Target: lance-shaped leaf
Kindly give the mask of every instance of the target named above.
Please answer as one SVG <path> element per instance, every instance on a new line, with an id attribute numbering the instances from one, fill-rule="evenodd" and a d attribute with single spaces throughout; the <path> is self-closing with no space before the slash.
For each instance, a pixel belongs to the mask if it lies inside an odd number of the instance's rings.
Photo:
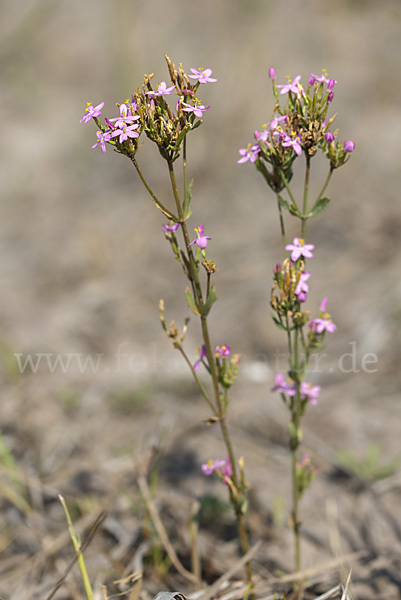
<path id="1" fill-rule="evenodd" d="M 207 299 L 204 305 L 202 312 L 203 316 L 207 316 L 213 304 L 217 299 L 216 290 L 215 286 L 212 286 L 207 297 Z"/>
<path id="2" fill-rule="evenodd" d="M 192 296 L 192 295 L 190 290 L 188 286 L 185 291 L 185 294 L 188 306 L 189 306 L 195 315 L 200 317 L 201 315 Z"/>
<path id="3" fill-rule="evenodd" d="M 194 181 L 192 177 L 189 183 L 185 192 L 185 199 L 183 205 L 183 211 L 184 219 L 186 220 L 191 216 L 192 212 L 190 209 L 190 203 L 192 199 L 192 186 Z"/>
<path id="4" fill-rule="evenodd" d="M 326 197 L 322 198 L 320 198 L 313 206 L 311 210 L 306 215 L 308 218 L 316 216 L 318 214 L 323 211 L 330 201 L 330 198 Z"/>

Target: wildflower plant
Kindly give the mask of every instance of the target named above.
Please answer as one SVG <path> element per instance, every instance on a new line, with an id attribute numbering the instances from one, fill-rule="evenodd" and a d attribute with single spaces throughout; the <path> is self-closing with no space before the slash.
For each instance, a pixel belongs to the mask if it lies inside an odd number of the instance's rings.
<path id="1" fill-rule="evenodd" d="M 185 292 L 186 301 L 193 314 L 199 319 L 201 343 L 195 361 L 189 356 L 184 346 L 189 318 L 180 332 L 173 321 L 168 325 L 165 318 L 163 299 L 159 303 L 160 319 L 163 330 L 174 346 L 182 355 L 210 411 L 206 423 L 219 423 L 227 457 L 224 461 L 213 460 L 202 467 L 205 474 L 215 473 L 227 487 L 229 498 L 235 514 L 243 553 L 247 553 L 249 548 L 246 528 L 247 490 L 242 459 L 236 459 L 227 423 L 227 412 L 230 404 L 229 389 L 236 379 L 241 359 L 225 344 L 218 346 L 213 343 L 209 329 L 208 317 L 217 298 L 216 288 L 213 284 L 213 276 L 217 269 L 214 260 L 208 256 L 212 240 L 201 223 L 194 228 L 195 238 L 190 233 L 188 222 L 192 213 L 191 205 L 193 180 L 188 180 L 187 155 L 187 137 L 203 123 L 203 118 L 209 109 L 198 97 L 198 93 L 204 90 L 205 85 L 216 82 L 211 69 L 190 69 L 190 74 L 186 74 L 181 63 L 178 69 L 165 54 L 171 85 L 162 80 L 157 86 L 152 85 L 154 75 L 145 75 L 144 82 L 125 102 L 118 104 L 120 116 L 101 119 L 104 102 L 94 106 L 89 102 L 80 122 L 94 121 L 98 129 L 96 142 L 91 148 L 100 147 L 102 154 L 109 147 L 130 159 L 154 204 L 167 220 L 161 229 L 187 281 Z M 172 199 L 168 205 L 160 200 L 152 190 L 138 163 L 137 154 L 144 136 L 154 143 L 167 168 Z M 176 163 L 180 159 L 182 174 L 182 190 L 180 191 L 176 175 Z M 210 386 L 205 385 L 198 374 L 202 368 L 210 379 Z M 248 581 L 252 582 L 251 566 L 248 562 L 247 569 Z"/>
<path id="2" fill-rule="evenodd" d="M 316 473 L 308 457 L 299 454 L 302 440 L 301 420 L 309 405 L 316 405 L 320 394 L 320 387 L 306 380 L 311 354 L 319 350 L 326 336 L 336 332 L 336 326 L 327 310 L 327 297 L 323 298 L 317 315 L 311 318 L 311 312 L 304 307 L 309 295 L 311 274 L 305 264 L 315 256 L 315 245 L 308 240 L 306 244 L 308 220 L 320 214 L 330 203 L 325 193 L 333 172 L 347 162 L 356 145 L 352 140 L 341 142 L 337 140 L 338 131 L 332 129 L 336 115 L 328 116 L 333 101 L 336 80 L 329 78 L 325 70 L 318 76 L 312 73 L 305 88 L 301 83 L 301 74 L 283 84 L 276 84 L 276 72 L 272 66 L 269 71 L 275 102 L 272 118 L 262 126 L 261 131 L 254 131 L 255 143 L 239 150 L 240 156 L 238 163 L 252 162 L 276 197 L 283 248 L 286 254 L 273 270 L 273 282 L 270 299 L 273 321 L 286 337 L 288 352 L 288 368 L 286 373 L 277 373 L 272 391 L 278 392 L 289 413 L 289 447 L 291 456 L 292 506 L 290 522 L 294 533 L 295 565 L 298 571 L 301 567 L 300 526 L 299 503 L 305 491 L 311 483 Z M 318 153 L 323 154 L 328 162 L 327 176 L 316 197 L 310 198 L 311 161 Z M 294 164 L 297 159 L 304 161 L 305 172 L 303 189 L 298 197 L 291 187 Z M 285 212 L 299 220 L 299 236 L 288 241 L 285 229 Z"/>
<path id="3" fill-rule="evenodd" d="M 167 325 L 163 300 L 158 304 L 163 331 L 183 357 L 209 409 L 208 424 L 218 423 L 225 448 L 224 459 L 213 458 L 202 466 L 203 474 L 217 476 L 227 489 L 236 520 L 243 554 L 249 551 L 246 523 L 248 485 L 245 476 L 243 458 L 236 458 L 228 427 L 227 415 L 230 404 L 230 388 L 235 383 L 240 367 L 240 356 L 226 344 L 216 345 L 212 338 L 208 318 L 218 297 L 213 278 L 217 268 L 212 257 L 213 235 L 197 220 L 193 235 L 188 225 L 192 212 L 192 193 L 193 179 L 188 178 L 187 155 L 187 139 L 202 123 L 210 108 L 198 97 L 206 85 L 217 81 L 210 68 L 191 68 L 187 75 L 180 62 L 178 70 L 165 54 L 170 80 L 151 85 L 155 75 L 145 75 L 144 82 L 125 102 L 117 104 L 119 115 L 102 118 L 104 101 L 95 106 L 89 103 L 80 122 L 93 121 L 97 127 L 97 140 L 91 148 L 99 148 L 104 155 L 108 147 L 129 159 L 156 207 L 167 220 L 160 228 L 187 282 L 185 295 L 188 306 L 200 322 L 199 348 L 195 357 L 190 357 L 185 347 L 185 339 L 189 322 L 188 317 L 180 331 L 172 320 Z M 311 275 L 306 265 L 319 252 L 307 237 L 307 221 L 323 212 L 330 202 L 325 193 L 333 172 L 347 162 L 355 147 L 353 140 L 337 141 L 338 131 L 332 129 L 335 116 L 328 116 L 337 82 L 324 71 L 318 76 L 312 73 L 305 88 L 301 83 L 301 75 L 277 85 L 275 69 L 270 67 L 269 76 L 272 82 L 275 104 L 271 119 L 254 133 L 254 142 L 239 150 L 239 164 L 252 163 L 276 196 L 282 242 L 282 255 L 274 268 L 270 301 L 273 321 L 285 336 L 288 349 L 288 367 L 284 373 L 277 373 L 272 390 L 278 393 L 289 412 L 288 439 L 291 461 L 292 501 L 291 524 L 294 533 L 296 569 L 301 569 L 300 525 L 299 501 L 317 473 L 310 460 L 301 450 L 302 436 L 301 421 L 309 405 L 316 405 L 321 392 L 320 386 L 306 379 L 311 355 L 318 351 L 326 337 L 336 331 L 336 326 L 327 310 L 328 299 L 324 297 L 317 312 L 313 315 L 305 307 L 310 295 Z M 144 137 L 154 143 L 161 159 L 166 165 L 171 192 L 171 202 L 161 201 L 153 191 L 138 163 L 137 155 Z M 311 161 L 319 152 L 328 160 L 328 172 L 317 196 L 310 198 Z M 291 187 L 294 164 L 298 159 L 305 164 L 304 186 L 299 197 Z M 299 237 L 287 239 L 285 228 L 285 212 L 299 220 Z M 177 183 L 176 164 L 180 165 L 182 183 Z M 252 572 L 249 562 L 247 568 L 248 582 L 252 586 Z M 210 378 L 207 385 L 200 374 L 202 370 Z"/>

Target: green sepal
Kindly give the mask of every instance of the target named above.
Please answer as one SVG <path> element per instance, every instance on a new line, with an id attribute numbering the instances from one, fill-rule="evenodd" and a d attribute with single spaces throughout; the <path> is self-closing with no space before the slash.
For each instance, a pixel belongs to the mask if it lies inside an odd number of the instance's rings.
<path id="1" fill-rule="evenodd" d="M 200 317 L 201 315 L 197 307 L 193 298 L 190 290 L 188 286 L 185 291 L 185 294 L 188 306 L 189 306 L 195 315 Z"/>
<path id="2" fill-rule="evenodd" d="M 190 209 L 190 203 L 192 199 L 192 195 L 191 190 L 192 190 L 192 186 L 194 182 L 193 178 L 192 178 L 187 186 L 187 188 L 185 192 L 185 198 L 183 206 L 183 215 L 185 220 L 186 220 L 191 216 L 192 212 Z"/>
<path id="3" fill-rule="evenodd" d="M 320 198 L 313 206 L 311 210 L 306 215 L 308 218 L 313 217 L 317 215 L 324 210 L 330 201 L 330 198 L 326 197 L 322 198 Z"/>
<path id="4" fill-rule="evenodd" d="M 207 316 L 213 304 L 217 299 L 216 290 L 215 286 L 212 286 L 207 297 L 206 303 L 205 303 L 203 308 L 202 313 L 203 316 Z"/>

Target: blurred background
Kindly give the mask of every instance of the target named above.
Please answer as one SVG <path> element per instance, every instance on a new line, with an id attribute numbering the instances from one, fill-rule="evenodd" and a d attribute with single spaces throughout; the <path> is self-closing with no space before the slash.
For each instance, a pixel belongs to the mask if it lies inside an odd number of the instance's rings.
<path id="1" fill-rule="evenodd" d="M 400 241 L 401 37 L 401 3 L 397 0 L 338 0 L 329 3 L 318 0 L 204 0 L 197 2 L 146 0 L 3 0 L 0 7 L 1 120 L 4 134 L 1 147 L 0 258 L 1 297 L 0 326 L 4 394 L 0 417 L 9 445 L 27 463 L 40 459 L 44 472 L 55 472 L 65 448 L 55 458 L 60 440 L 72 437 L 69 448 L 85 448 L 81 433 L 72 433 L 83 421 L 94 439 L 100 434 L 99 456 L 110 456 L 109 444 L 121 445 L 121 429 L 112 427 L 103 437 L 104 417 L 116 414 L 125 439 L 130 439 L 136 423 L 147 423 L 139 438 L 154 435 L 155 428 L 182 426 L 171 406 L 159 401 L 153 385 L 179 380 L 182 365 L 162 333 L 158 316 L 158 299 L 165 298 L 166 318 L 180 325 L 188 314 L 183 293 L 185 282 L 160 229 L 165 220 L 152 204 L 129 161 L 109 150 L 105 156 L 90 146 L 96 142 L 95 124 L 79 124 L 87 103 L 107 102 L 103 114 L 116 117 L 115 103 L 124 101 L 143 81 L 143 74 L 155 72 L 155 83 L 169 79 L 163 54 L 185 67 L 211 67 L 218 82 L 201 88 L 201 101 L 211 106 L 200 129 L 189 138 L 189 174 L 194 178 L 191 229 L 202 222 L 212 239 L 209 255 L 220 268 L 215 277 L 219 300 L 210 315 L 216 344 L 227 343 L 244 357 L 237 410 L 244 422 L 265 418 L 276 401 L 268 391 L 274 378 L 274 354 L 285 346 L 270 318 L 268 305 L 272 266 L 282 258 L 275 198 L 251 164 L 237 165 L 238 150 L 253 140 L 253 132 L 271 118 L 273 103 L 268 68 L 275 66 L 278 84 L 301 73 L 303 82 L 323 68 L 337 81 L 331 115 L 335 111 L 340 140 L 355 140 L 356 149 L 347 165 L 335 172 L 327 194 L 333 199 L 326 212 L 309 222 L 308 242 L 316 245 L 309 309 L 316 311 L 323 296 L 329 296 L 329 309 L 339 329 L 328 341 L 323 367 L 313 381 L 327 387 L 318 408 L 310 418 L 310 427 L 337 446 L 341 444 L 363 455 L 369 443 L 378 442 L 385 459 L 399 456 L 398 410 L 401 325 Z M 19 375 L 14 354 L 102 356 L 101 369 L 80 371 L 75 363 L 51 373 L 44 362 L 35 374 Z M 148 181 L 167 205 L 170 201 L 167 170 L 154 145 L 146 140 L 137 158 Z M 192 357 L 200 342 L 198 324 L 192 319 L 188 336 L 188 352 Z M 141 404 L 129 425 L 125 416 L 126 392 L 141 389 L 127 398 Z M 314 189 L 320 189 L 327 166 L 316 159 Z M 254 408 L 241 409 L 250 392 L 257 399 Z M 367 371 L 360 366 L 367 354 L 377 357 Z M 65 429 L 65 406 L 77 411 Z M 126 363 L 115 366 L 117 353 L 126 353 Z M 124 411 L 107 413 L 111 401 Z M 23 451 L 31 439 L 30 459 Z M 293 181 L 303 180 L 299 170 Z M 202 451 L 199 460 L 211 458 Z"/>

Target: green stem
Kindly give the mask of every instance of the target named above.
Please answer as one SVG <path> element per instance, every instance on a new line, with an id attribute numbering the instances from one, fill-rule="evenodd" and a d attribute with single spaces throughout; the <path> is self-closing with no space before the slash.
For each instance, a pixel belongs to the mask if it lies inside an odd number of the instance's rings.
<path id="1" fill-rule="evenodd" d="M 197 385 L 198 386 L 208 405 L 215 417 L 218 417 L 217 411 L 212 403 L 208 394 L 206 390 L 196 373 L 191 362 L 188 357 L 181 345 L 176 345 L 177 349 L 178 349 L 188 365 L 195 380 Z"/>
<path id="2" fill-rule="evenodd" d="M 284 250 L 285 248 L 286 242 L 283 215 L 282 208 L 280 202 L 280 197 L 278 193 L 276 195 L 277 199 L 277 203 L 279 215 L 281 233 L 283 245 Z"/>
<path id="3" fill-rule="evenodd" d="M 288 193 L 292 203 L 297 210 L 299 210 L 296 202 L 288 183 L 287 178 L 286 178 L 282 169 L 279 169 L 280 175 L 284 184 L 285 187 Z"/>
<path id="4" fill-rule="evenodd" d="M 304 239 L 306 234 L 306 228 L 307 216 L 306 218 L 307 211 L 308 199 L 309 189 L 310 167 L 310 155 L 306 155 L 306 160 L 305 179 L 304 188 L 303 207 L 301 221 L 302 221 L 301 232 L 301 238 Z"/>
<path id="5" fill-rule="evenodd" d="M 334 169 L 331 167 L 328 174 L 322 189 L 321 190 L 314 204 L 315 204 L 320 200 L 324 193 L 328 185 L 332 175 Z"/>
<path id="6" fill-rule="evenodd" d="M 183 213 L 182 205 L 180 200 L 175 176 L 173 164 L 168 161 L 168 166 L 170 179 L 183 234 L 188 257 L 191 271 L 190 276 L 194 284 L 195 295 L 195 299 L 200 315 L 202 336 L 205 347 L 212 380 L 215 399 L 215 407 L 217 414 L 222 435 L 231 464 L 232 470 L 231 480 L 235 489 L 239 490 L 239 484 L 236 461 L 225 417 L 225 411 L 221 397 L 217 372 L 209 332 L 207 320 L 207 316 L 203 314 L 203 308 L 204 304 L 197 266 L 193 255 L 192 248 L 189 247 L 190 241 Z M 231 491 L 230 495 L 235 513 L 243 553 L 246 554 L 249 550 L 249 546 L 248 541 L 242 508 Z M 250 563 L 246 565 L 249 582 L 252 583 L 252 573 Z"/>
<path id="7" fill-rule="evenodd" d="M 141 170 L 140 169 L 135 157 L 131 157 L 131 160 L 134 165 L 141 180 L 146 189 L 152 198 L 157 208 L 168 218 L 175 222 L 179 222 L 179 219 L 168 210 L 158 199 L 151 189 L 146 180 Z"/>
<path id="8" fill-rule="evenodd" d="M 292 477 L 292 498 L 293 502 L 292 515 L 294 537 L 295 553 L 295 567 L 298 572 L 301 568 L 301 555 L 300 542 L 299 519 L 299 502 L 300 498 L 298 489 L 296 472 L 297 452 L 299 444 L 299 437 L 301 410 L 301 400 L 299 374 L 300 370 L 299 343 L 299 330 L 296 326 L 294 333 L 294 368 L 296 375 L 296 393 L 295 400 L 292 411 L 292 422 L 294 429 L 295 441 L 292 442 L 291 449 Z"/>

